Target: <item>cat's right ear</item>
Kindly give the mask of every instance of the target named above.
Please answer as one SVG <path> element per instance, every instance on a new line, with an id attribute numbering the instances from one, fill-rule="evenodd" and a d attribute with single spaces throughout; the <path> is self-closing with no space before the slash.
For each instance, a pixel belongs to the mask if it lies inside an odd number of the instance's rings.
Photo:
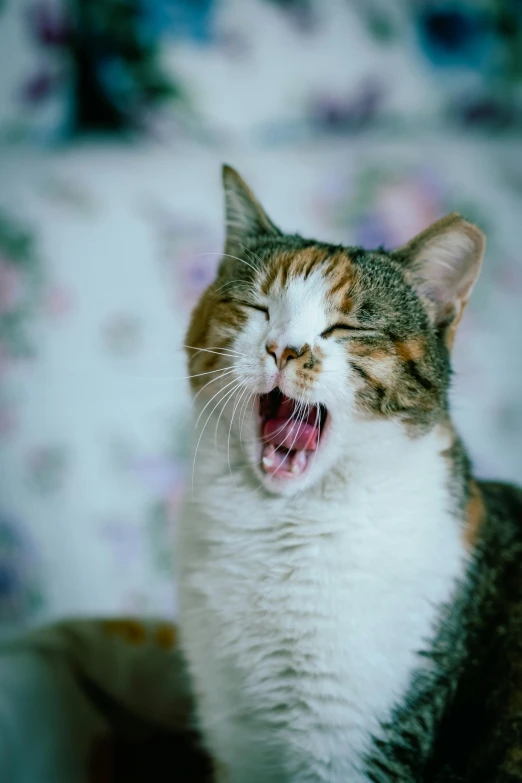
<path id="1" fill-rule="evenodd" d="M 452 345 L 456 329 L 480 270 L 485 249 L 486 239 L 484 233 L 476 226 L 463 219 L 458 213 L 453 213 L 439 220 L 416 236 L 410 242 L 393 252 L 392 256 L 401 264 L 407 278 L 426 305 L 431 320 L 436 329 L 444 335 L 448 349 Z"/>
<path id="2" fill-rule="evenodd" d="M 226 228 L 225 253 L 232 255 L 239 255 L 247 243 L 256 237 L 266 235 L 280 236 L 281 232 L 272 222 L 248 186 L 236 171 L 228 165 L 224 165 L 222 171 L 225 198 Z"/>

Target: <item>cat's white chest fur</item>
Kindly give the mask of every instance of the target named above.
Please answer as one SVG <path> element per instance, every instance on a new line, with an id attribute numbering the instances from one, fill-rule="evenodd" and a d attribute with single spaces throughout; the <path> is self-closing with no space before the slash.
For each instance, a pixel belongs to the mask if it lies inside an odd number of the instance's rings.
<path id="1" fill-rule="evenodd" d="M 407 447 L 393 467 L 376 452 L 373 460 L 341 469 L 328 486 L 291 498 L 263 496 L 241 471 L 229 474 L 228 465 L 203 451 L 193 496 L 187 497 L 180 525 L 179 549 L 181 630 L 199 698 L 200 721 L 211 751 L 227 771 L 229 783 L 357 783 L 365 780 L 363 758 L 380 726 L 407 691 L 413 670 L 422 663 L 416 652 L 427 647 L 442 603 L 449 599 L 466 562 L 458 522 L 450 515 L 447 470 L 435 433 Z"/>

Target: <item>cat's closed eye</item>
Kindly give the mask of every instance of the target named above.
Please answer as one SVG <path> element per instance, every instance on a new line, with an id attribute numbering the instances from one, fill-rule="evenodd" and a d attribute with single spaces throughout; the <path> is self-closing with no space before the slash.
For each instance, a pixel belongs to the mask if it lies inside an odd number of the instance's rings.
<path id="1" fill-rule="evenodd" d="M 372 333 L 375 331 L 364 327 L 357 326 L 344 323 L 338 323 L 329 327 L 320 334 L 321 338 L 327 338 L 331 336 L 336 336 L 337 333 L 342 332 L 349 332 L 358 333 L 356 332 Z"/>
<path id="2" fill-rule="evenodd" d="M 248 308 L 256 310 L 262 313 L 264 313 L 267 321 L 269 320 L 269 309 L 264 306 L 242 301 L 238 302 L 241 306 Z"/>
<path id="3" fill-rule="evenodd" d="M 220 301 L 224 304 L 228 304 L 232 303 L 241 307 L 252 309 L 265 314 L 266 320 L 269 321 L 269 309 L 265 306 L 254 303 L 236 299 L 229 298 L 225 298 Z"/>

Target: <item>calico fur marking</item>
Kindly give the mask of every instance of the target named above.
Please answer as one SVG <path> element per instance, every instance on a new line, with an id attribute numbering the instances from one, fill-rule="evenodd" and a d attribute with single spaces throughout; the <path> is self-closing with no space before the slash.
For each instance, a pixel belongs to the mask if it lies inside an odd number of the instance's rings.
<path id="1" fill-rule="evenodd" d="M 471 549 L 476 545 L 480 534 L 481 528 L 485 520 L 486 511 L 479 486 L 476 481 L 471 479 L 469 493 L 470 496 L 466 508 L 466 520 L 464 530 L 464 539 L 467 547 Z"/>

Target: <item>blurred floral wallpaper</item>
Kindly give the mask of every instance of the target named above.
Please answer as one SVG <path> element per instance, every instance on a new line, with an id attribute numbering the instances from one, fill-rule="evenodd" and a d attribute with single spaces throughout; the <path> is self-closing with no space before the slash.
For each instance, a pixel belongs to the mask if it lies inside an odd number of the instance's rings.
<path id="1" fill-rule="evenodd" d="M 522 203 L 522 3 L 514 0 L 16 0 L 0 1 L 0 150 L 0 366 L 0 630 L 69 615 L 118 614 L 175 615 L 175 593 L 171 562 L 177 509 L 190 471 L 187 385 L 181 346 L 190 309 L 215 272 L 223 240 L 220 165 L 228 161 L 245 176 L 277 223 L 287 230 L 353 244 L 397 246 L 445 213 L 456 209 L 485 228 L 489 243 L 484 271 L 462 324 L 455 350 L 454 412 L 480 475 L 522 480 L 522 265 L 519 228 Z"/>
<path id="2" fill-rule="evenodd" d="M 312 134 L 361 130 L 388 121 L 395 129 L 429 125 L 435 120 L 458 127 L 502 130 L 519 127 L 522 119 L 522 7 L 519 0 L 326 0 L 59 0 L 4 0 L 2 26 L 3 50 L 13 52 L 1 81 L 0 129 L 2 134 L 59 137 L 90 131 L 141 131 L 172 134 L 186 131 L 216 140 L 232 132 L 236 112 L 241 111 L 241 128 L 272 142 Z M 234 117 L 225 117 L 229 106 Z"/>

